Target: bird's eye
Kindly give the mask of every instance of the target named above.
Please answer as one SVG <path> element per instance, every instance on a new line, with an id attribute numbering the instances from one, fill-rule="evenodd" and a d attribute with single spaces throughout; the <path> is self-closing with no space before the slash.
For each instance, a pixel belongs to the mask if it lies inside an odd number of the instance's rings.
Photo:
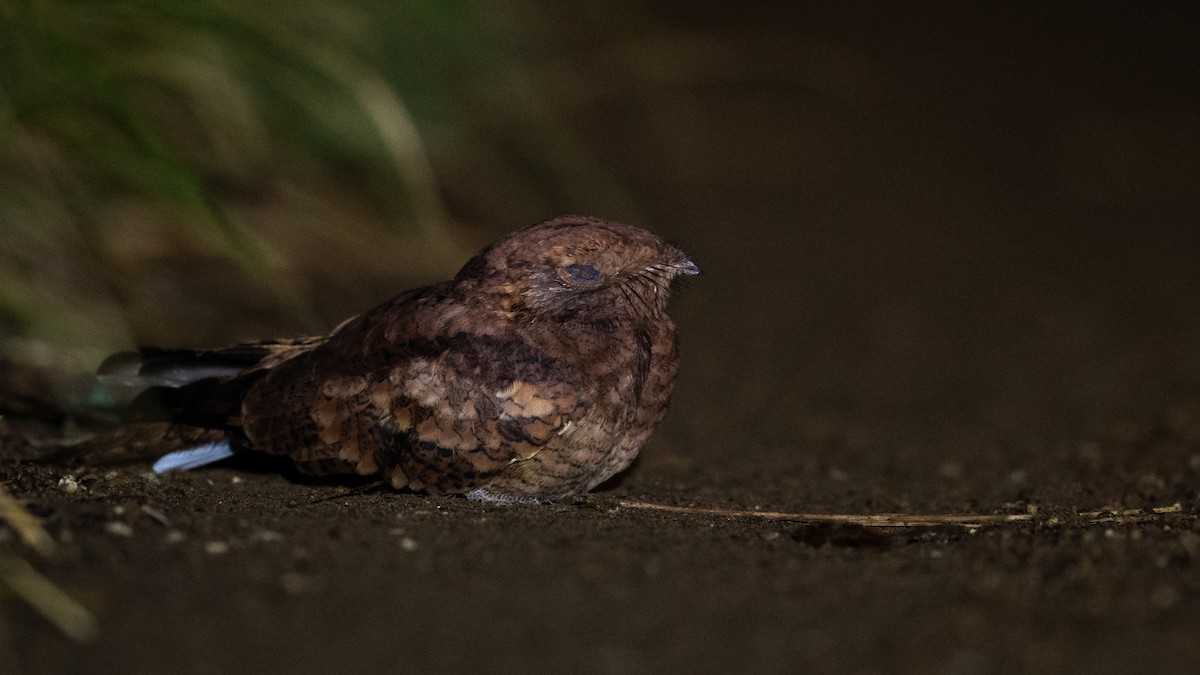
<path id="1" fill-rule="evenodd" d="M 601 280 L 601 274 L 593 265 L 580 263 L 567 265 L 564 269 L 567 276 L 574 282 L 586 284 L 595 284 Z"/>

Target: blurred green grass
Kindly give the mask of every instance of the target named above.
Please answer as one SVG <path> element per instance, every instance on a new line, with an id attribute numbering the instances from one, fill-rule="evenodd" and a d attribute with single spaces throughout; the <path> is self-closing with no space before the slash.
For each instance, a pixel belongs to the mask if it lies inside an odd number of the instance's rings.
<path id="1" fill-rule="evenodd" d="M 262 336 L 263 331 L 317 332 L 393 290 L 451 272 L 477 244 L 496 233 L 566 209 L 621 214 L 636 210 L 633 200 L 546 102 L 531 73 L 540 54 L 521 52 L 513 35 L 553 36 L 554 27 L 519 3 L 506 9 L 481 3 L 279 0 L 245 3 L 217 0 L 84 0 L 73 2 L 14 0 L 0 6 L 0 339 L 49 342 L 91 365 L 111 350 L 141 343 L 205 345 Z M 616 30 L 627 8 L 573 10 L 590 31 Z"/>

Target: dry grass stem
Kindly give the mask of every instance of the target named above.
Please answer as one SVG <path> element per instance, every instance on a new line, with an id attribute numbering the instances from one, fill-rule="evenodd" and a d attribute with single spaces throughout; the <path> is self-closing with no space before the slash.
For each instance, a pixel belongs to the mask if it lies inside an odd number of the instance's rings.
<path id="1" fill-rule="evenodd" d="M 1033 512 L 1013 514 L 909 514 L 895 513 L 873 514 L 829 514 L 747 510 L 736 510 L 716 508 L 676 506 L 636 501 L 622 500 L 618 506 L 630 509 L 733 518 L 752 518 L 764 520 L 809 523 L 822 523 L 890 528 L 954 526 L 966 528 L 976 528 L 1014 523 L 1035 523 L 1054 526 L 1104 524 L 1131 524 L 1156 521 L 1167 515 L 1178 518 L 1195 519 L 1197 514 L 1184 514 L 1181 504 L 1141 509 L 1107 510 L 1077 512 L 1073 518 L 1055 514 L 1041 515 Z"/>
<path id="2" fill-rule="evenodd" d="M 95 639 L 98 634 L 98 623 L 93 614 L 36 571 L 24 560 L 14 556 L 0 555 L 0 586 L 6 587 L 11 593 L 22 600 L 60 630 L 67 637 L 78 642 L 87 642 Z"/>
<path id="3" fill-rule="evenodd" d="M 57 544 L 41 525 L 40 521 L 26 510 L 19 502 L 0 486 L 0 522 L 6 523 L 14 530 L 24 543 L 44 557 L 50 557 L 56 552 Z"/>
<path id="4" fill-rule="evenodd" d="M 0 591 L 4 589 L 27 604 L 60 630 L 67 637 L 80 642 L 93 640 L 98 633 L 98 623 L 94 616 L 85 608 L 36 571 L 27 561 L 14 555 L 0 554 Z M 50 557 L 57 552 L 57 543 L 42 526 L 38 518 L 29 513 L 19 502 L 0 487 L 0 521 L 11 527 L 28 546 L 44 557 Z"/>

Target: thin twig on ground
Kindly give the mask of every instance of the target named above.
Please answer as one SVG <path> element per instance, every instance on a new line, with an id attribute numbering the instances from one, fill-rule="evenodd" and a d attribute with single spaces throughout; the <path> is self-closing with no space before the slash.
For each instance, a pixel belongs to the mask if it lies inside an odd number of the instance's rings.
<path id="1" fill-rule="evenodd" d="M 1053 514 L 1043 515 L 1031 512 L 1014 514 L 976 514 L 962 513 L 940 514 L 911 514 L 895 513 L 873 514 L 840 514 L 794 513 L 774 511 L 738 510 L 702 507 L 676 506 L 628 500 L 621 500 L 618 505 L 623 508 L 694 515 L 733 518 L 750 518 L 774 521 L 852 525 L 888 528 L 955 526 L 967 528 L 977 528 L 1015 523 L 1035 523 L 1053 526 L 1102 524 L 1128 524 L 1157 521 L 1168 515 L 1178 518 L 1195 519 L 1197 514 L 1184 514 L 1181 504 L 1140 509 L 1105 510 L 1076 512 L 1073 518 Z"/>

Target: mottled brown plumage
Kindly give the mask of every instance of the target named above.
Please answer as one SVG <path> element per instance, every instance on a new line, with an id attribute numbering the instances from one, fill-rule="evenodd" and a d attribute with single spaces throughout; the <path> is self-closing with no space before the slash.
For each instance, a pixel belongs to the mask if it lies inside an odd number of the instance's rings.
<path id="1" fill-rule="evenodd" d="M 450 281 L 408 291 L 336 328 L 327 338 L 251 345 L 209 354 L 189 353 L 192 362 L 209 362 L 206 378 L 173 388 L 165 398 L 178 420 L 225 427 L 238 446 L 292 458 L 301 470 L 315 474 L 345 473 L 380 474 L 394 487 L 501 500 L 558 499 L 582 494 L 628 466 L 666 411 L 677 370 L 676 327 L 665 311 L 673 278 L 699 272 L 683 253 L 642 229 L 592 218 L 570 216 L 558 218 L 510 234 L 481 251 Z M 174 373 L 188 363 L 162 352 L 158 370 Z"/>

